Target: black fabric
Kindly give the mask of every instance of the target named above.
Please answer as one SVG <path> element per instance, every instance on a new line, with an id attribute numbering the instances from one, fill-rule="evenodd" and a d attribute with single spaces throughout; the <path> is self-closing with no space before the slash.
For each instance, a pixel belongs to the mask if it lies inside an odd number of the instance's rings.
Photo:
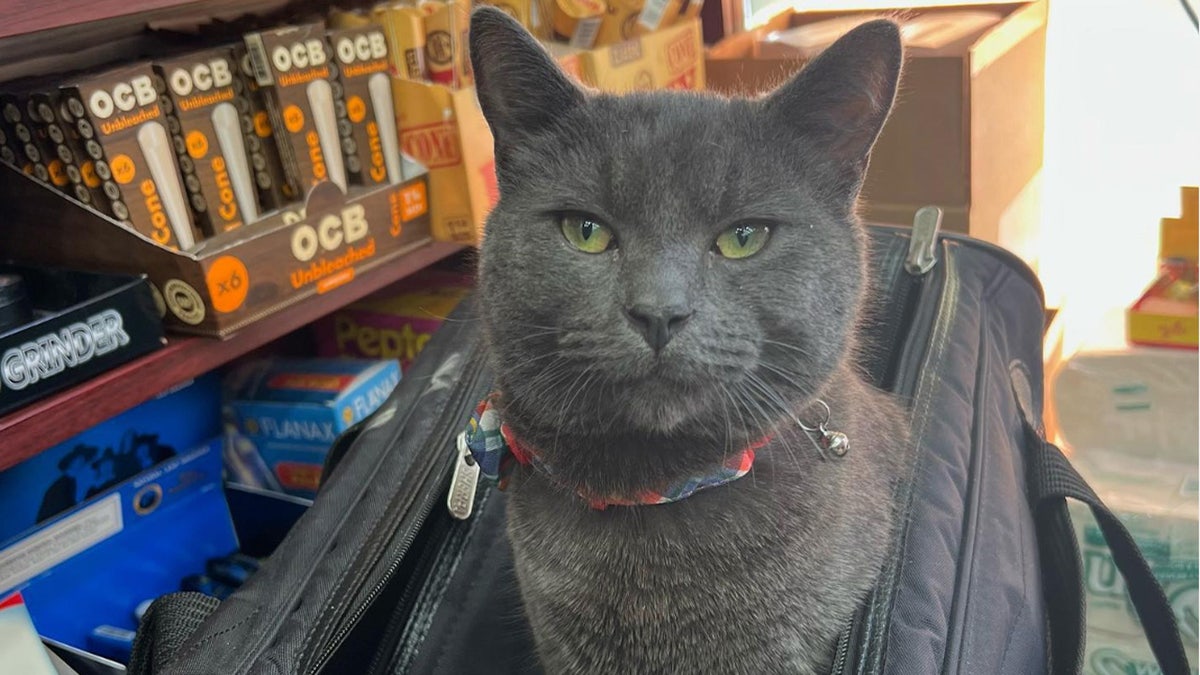
<path id="1" fill-rule="evenodd" d="M 129 673 L 153 673 L 178 655 L 179 648 L 194 634 L 196 630 L 219 606 L 220 601 L 212 596 L 194 592 L 177 592 L 160 597 L 151 604 L 143 617 L 132 648 L 132 655 L 127 669 Z"/>
<path id="2" fill-rule="evenodd" d="M 1029 464 L 1030 495 L 1036 513 L 1039 539 L 1043 553 L 1044 582 L 1049 608 L 1053 674 L 1062 675 L 1080 673 L 1086 630 L 1086 603 L 1083 591 L 1080 553 L 1068 509 L 1067 498 L 1079 500 L 1089 506 L 1100 527 L 1118 568 L 1124 577 L 1129 593 L 1163 675 L 1187 675 L 1191 672 L 1175 618 L 1164 593 L 1129 532 L 1075 470 L 1059 448 L 1032 432 L 1034 453 Z"/>

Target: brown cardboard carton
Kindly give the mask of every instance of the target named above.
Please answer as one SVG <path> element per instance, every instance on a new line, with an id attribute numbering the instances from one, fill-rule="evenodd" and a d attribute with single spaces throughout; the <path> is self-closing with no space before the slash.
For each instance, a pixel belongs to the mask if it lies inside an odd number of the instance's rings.
<path id="1" fill-rule="evenodd" d="M 1000 14 L 1000 20 L 958 39 L 938 42 L 926 35 L 926 45 L 910 47 L 896 106 L 875 147 L 863 190 L 863 216 L 870 221 L 907 224 L 922 205 L 935 204 L 943 208 L 945 229 L 965 233 L 1018 250 L 1038 220 L 1037 192 L 1042 163 L 1046 2 L 1038 2 L 977 3 L 958 7 L 910 10 L 905 14 L 917 18 L 969 9 Z M 844 12 L 809 12 L 779 15 L 760 29 L 734 35 L 712 47 L 706 57 L 708 88 L 722 93 L 756 95 L 775 87 L 801 68 L 804 57 L 754 58 L 766 33 L 853 14 Z"/>
<path id="2" fill-rule="evenodd" d="M 41 88 L 37 82 L 27 80 L 6 84 L 0 95 L 0 113 L 9 130 L 7 139 L 14 158 L 11 164 L 66 194 L 70 194 L 67 175 L 61 172 L 51 179 L 49 163 L 55 155 L 53 145 L 44 126 L 38 116 L 30 114 L 30 95 Z"/>
<path id="3" fill-rule="evenodd" d="M 332 80 L 330 47 L 326 41 L 324 23 L 319 21 L 247 34 L 245 40 L 256 81 L 263 90 L 284 167 L 293 180 L 305 192 L 321 182 L 331 181 L 345 192 L 348 184 L 337 126 L 336 104 L 340 98 Z"/>
<path id="4" fill-rule="evenodd" d="M 188 249 L 193 247 L 204 237 L 194 225 L 169 133 L 167 118 L 162 108 L 154 70 L 149 63 L 137 63 L 93 74 L 78 76 L 61 90 L 80 135 L 88 146 L 115 217 L 164 247 Z"/>
<path id="5" fill-rule="evenodd" d="M 346 195 L 329 180 L 314 187 L 301 209 L 274 213 L 253 224 L 215 236 L 186 251 L 169 248 L 117 221 L 63 199 L 45 185 L 11 167 L 0 168 L 0 200 L 11 205 L 10 218 L 0 230 L 0 250 L 31 263 L 129 273 L 146 273 L 155 290 L 167 325 L 174 331 L 222 337 L 304 299 L 353 282 L 356 275 L 391 262 L 430 241 L 427 176 L 414 166 L 405 171 L 412 177 L 400 184 L 373 189 L 353 187 Z M 46 246 L 48 238 L 61 244 Z"/>
<path id="6" fill-rule="evenodd" d="M 498 198 L 493 151 L 493 137 L 481 111 L 473 88 L 455 89 L 432 83 L 393 78 L 392 85 L 402 150 L 425 165 L 429 171 L 430 197 L 433 235 L 436 240 L 469 244 L 477 243 L 487 214 Z"/>
<path id="7" fill-rule="evenodd" d="M 399 183 L 401 179 L 401 162 L 390 80 L 388 47 L 383 29 L 373 24 L 333 31 L 328 35 L 337 66 L 336 78 L 342 89 L 342 102 L 338 105 L 339 130 L 350 184 L 371 186 Z"/>
<path id="8" fill-rule="evenodd" d="M 280 209 L 299 200 L 301 193 L 298 185 L 293 183 L 283 164 L 266 101 L 266 93 L 258 84 L 254 76 L 252 64 L 244 43 L 239 42 L 231 46 L 235 61 L 239 66 L 239 71 L 247 92 L 246 97 L 249 107 L 242 115 L 242 123 L 247 152 L 254 171 L 259 203 L 263 211 L 269 212 Z"/>
<path id="9" fill-rule="evenodd" d="M 426 39 L 423 14 L 419 8 L 396 3 L 376 6 L 372 12 L 373 21 L 382 27 L 388 42 L 389 57 L 391 64 L 391 73 L 395 76 L 413 80 L 426 80 L 429 76 L 425 55 Z"/>
<path id="10" fill-rule="evenodd" d="M 66 100 L 58 90 L 38 92 L 32 98 L 45 125 L 48 137 L 56 141 L 56 156 L 48 166 L 51 177 L 57 175 L 59 171 L 64 171 L 70 184 L 72 196 L 83 204 L 107 215 L 112 215 L 110 199 L 104 190 L 104 185 L 96 171 L 96 161 L 89 153 L 89 147 L 94 151 L 94 140 L 90 143 L 79 133 L 77 122 Z"/>
<path id="11" fill-rule="evenodd" d="M 621 93 L 638 90 L 661 89 L 699 90 L 705 87 L 705 64 L 700 20 L 689 17 L 677 25 L 616 44 L 579 53 L 584 83 L 606 92 Z M 689 6 L 699 7 L 698 2 Z"/>
<path id="12" fill-rule="evenodd" d="M 157 61 L 154 67 L 163 81 L 164 91 L 160 103 L 166 113 L 179 165 L 197 226 L 209 237 L 258 220 L 260 209 L 242 124 L 242 114 L 249 109 L 244 83 L 238 75 L 238 68 L 230 49 L 211 49 Z"/>

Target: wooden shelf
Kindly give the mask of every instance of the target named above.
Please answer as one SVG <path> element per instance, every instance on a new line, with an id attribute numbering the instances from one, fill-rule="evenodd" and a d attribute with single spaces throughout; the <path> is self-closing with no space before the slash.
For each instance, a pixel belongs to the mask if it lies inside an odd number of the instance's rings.
<path id="1" fill-rule="evenodd" d="M 165 347 L 52 396 L 40 400 L 0 418 L 0 472 L 103 421 L 150 399 L 162 392 L 229 362 L 312 322 L 329 313 L 391 284 L 461 250 L 461 246 L 442 243 L 433 243 L 408 253 L 393 263 L 358 275 L 353 282 L 325 294 L 313 297 L 252 324 L 224 340 L 194 337 L 172 336 Z"/>
<path id="2" fill-rule="evenodd" d="M 0 38 L 133 15 L 148 12 L 173 8 L 193 3 L 197 0 L 59 0 L 52 2 L 33 4 L 23 0 L 4 0 L 0 5 Z"/>

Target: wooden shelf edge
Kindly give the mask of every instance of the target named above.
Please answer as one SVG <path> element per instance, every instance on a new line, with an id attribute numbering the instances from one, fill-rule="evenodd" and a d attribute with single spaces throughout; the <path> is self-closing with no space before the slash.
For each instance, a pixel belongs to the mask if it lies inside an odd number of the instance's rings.
<path id="1" fill-rule="evenodd" d="M 36 6 L 27 2 L 5 1 L 0 4 L 0 39 L 14 36 L 94 22 L 125 17 L 153 11 L 160 11 L 191 4 L 197 0 L 67 0 L 54 3 L 46 3 Z"/>
<path id="2" fill-rule="evenodd" d="M 0 472 L 99 423 L 149 400 L 159 394 L 231 361 L 308 324 L 340 308 L 402 279 L 463 249 L 460 245 L 435 242 L 409 252 L 391 264 L 362 273 L 351 283 L 322 295 L 311 298 L 254 323 L 224 340 L 197 337 L 171 336 L 163 348 L 96 376 L 73 387 L 35 402 L 0 418 Z"/>

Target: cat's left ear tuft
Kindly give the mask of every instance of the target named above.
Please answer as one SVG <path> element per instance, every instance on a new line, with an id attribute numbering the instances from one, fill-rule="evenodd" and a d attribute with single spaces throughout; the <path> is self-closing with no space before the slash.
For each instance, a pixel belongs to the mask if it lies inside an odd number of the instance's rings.
<path id="1" fill-rule="evenodd" d="M 522 25 L 501 10 L 490 6 L 483 6 L 473 11 L 469 35 L 469 46 L 478 99 L 499 147 L 518 144 L 520 136 L 537 133 L 550 125 L 561 115 L 584 100 L 583 92 L 572 83 L 546 51 Z"/>
<path id="2" fill-rule="evenodd" d="M 776 121 L 802 137 L 835 166 L 840 178 L 851 183 L 847 186 L 855 195 L 865 172 L 870 152 L 891 110 L 901 73 L 903 50 L 899 26 L 890 20 L 873 20 L 851 30 L 809 63 L 800 73 L 769 96 L 765 102 L 766 110 Z"/>

